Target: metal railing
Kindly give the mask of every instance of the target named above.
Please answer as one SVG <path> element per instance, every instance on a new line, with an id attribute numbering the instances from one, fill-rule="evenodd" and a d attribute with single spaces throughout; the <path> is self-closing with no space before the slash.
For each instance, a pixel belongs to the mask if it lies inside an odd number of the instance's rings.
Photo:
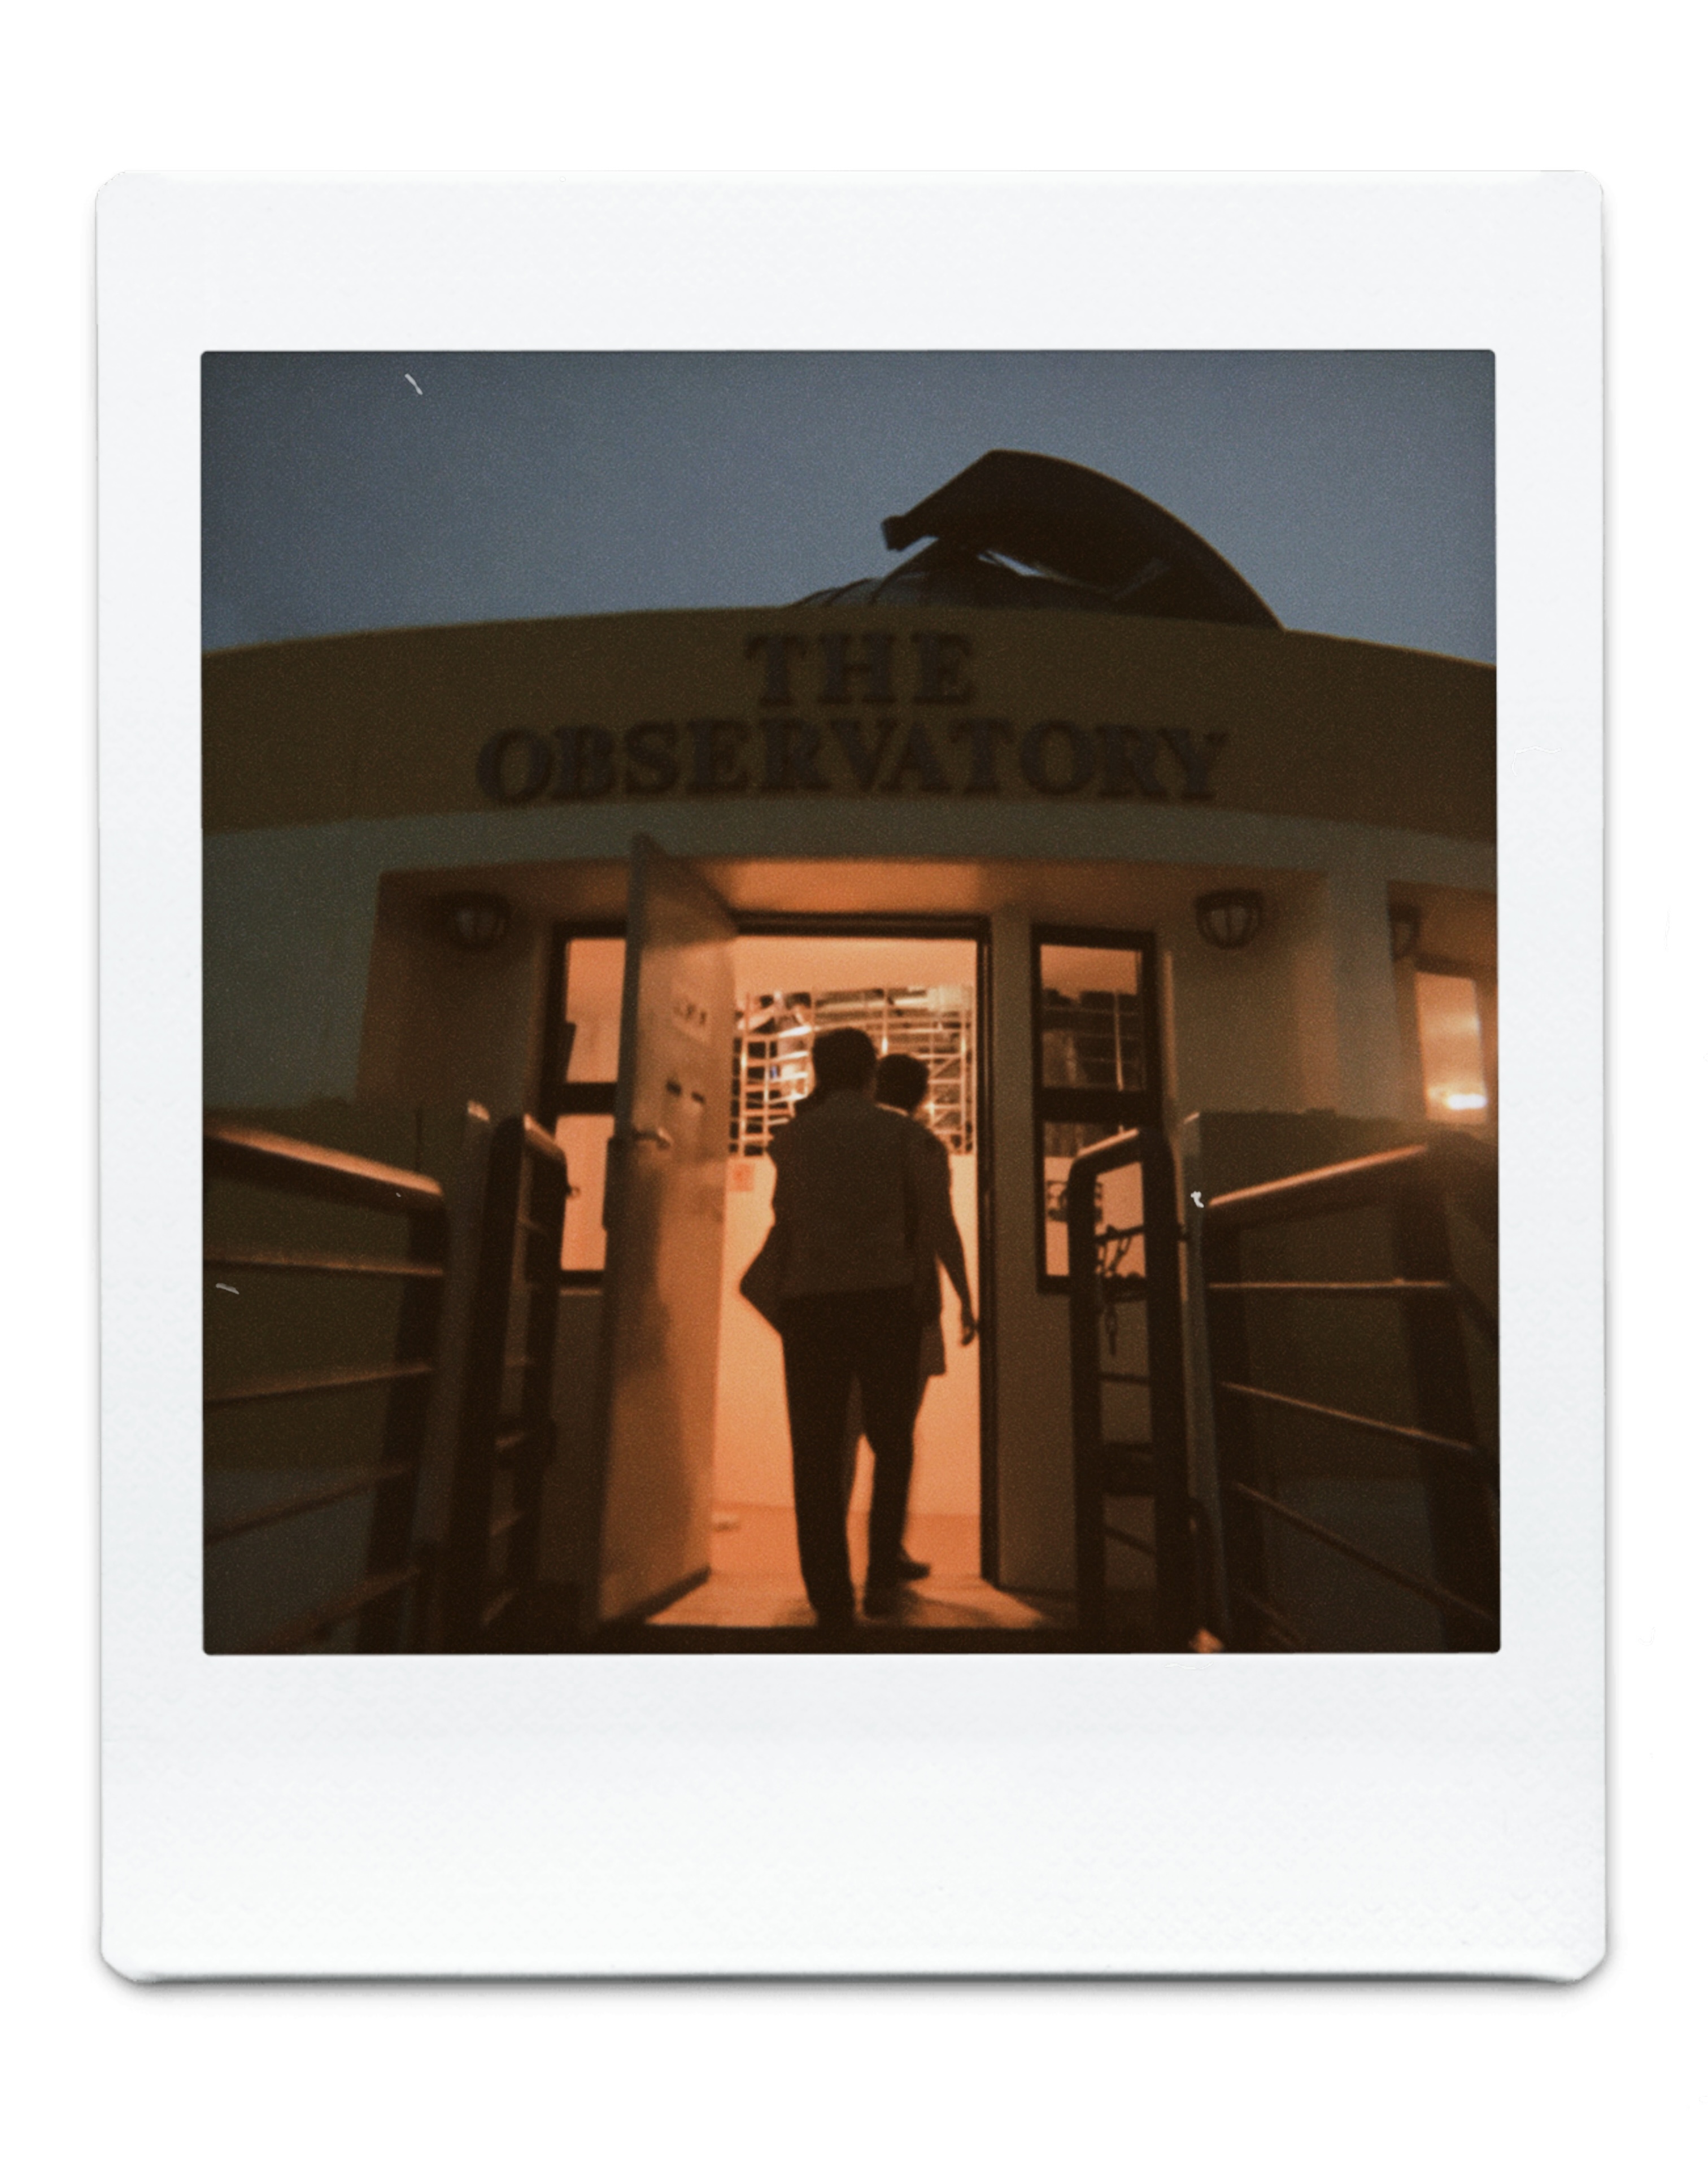
<path id="1" fill-rule="evenodd" d="M 374 1499 L 362 1572 L 354 1583 L 299 1609 L 278 1627 L 253 1639 L 208 1645 L 261 1655 L 309 1649 L 354 1618 L 356 1649 L 374 1652 L 409 1646 L 419 1620 L 418 1590 L 426 1568 L 413 1543 L 415 1506 L 437 1364 L 450 1225 L 441 1185 L 423 1175 L 258 1129 L 211 1120 L 205 1127 L 205 1175 L 208 1180 L 358 1210 L 382 1222 L 402 1218 L 407 1231 L 402 1256 L 366 1249 L 328 1250 L 284 1243 L 210 1242 L 204 1261 L 210 1270 L 242 1276 L 214 1289 L 238 1298 L 249 1275 L 329 1277 L 351 1285 L 396 1283 L 400 1294 L 390 1351 L 371 1361 L 240 1374 L 205 1391 L 205 1414 L 269 1403 L 286 1404 L 306 1415 L 329 1398 L 382 1387 L 386 1395 L 377 1458 L 366 1464 L 329 1468 L 322 1481 L 206 1521 L 204 1543 L 210 1555 L 258 1531 L 298 1521 L 370 1493 Z"/>
<path id="2" fill-rule="evenodd" d="M 290 1201 L 265 1243 L 210 1239 L 205 1250 L 212 1283 L 204 1422 L 229 1410 L 278 1404 L 269 1460 L 302 1478 L 284 1493 L 208 1516 L 210 1649 L 268 1655 L 322 1648 L 342 1628 L 356 1652 L 471 1652 L 517 1645 L 538 1576 L 545 1471 L 556 1445 L 551 1407 L 560 1256 L 567 1186 L 563 1154 L 540 1125 L 520 1115 L 497 1126 L 471 1104 L 452 1197 L 429 1176 L 258 1129 L 211 1120 L 204 1127 L 208 1180 Z M 227 1313 L 217 1298 L 253 1292 L 253 1275 L 333 1282 L 350 1292 L 335 1304 Z M 360 1362 L 323 1361 L 287 1370 L 245 1367 L 257 1348 L 349 1355 L 350 1343 L 382 1333 L 390 1343 Z M 349 1248 L 329 1249 L 305 1239 L 316 1207 L 354 1207 L 370 1232 Z M 256 1609 L 258 1581 L 285 1623 L 258 1634 L 231 1631 L 231 1617 Z M 328 1400 L 379 1388 L 386 1395 L 380 1415 L 328 1418 Z M 277 1532 L 269 1557 L 231 1547 L 266 1528 Z M 395 1311 L 357 1298 L 355 1289 L 396 1288 Z M 402 1255 L 384 1255 L 381 1228 L 402 1219 Z M 361 1544 L 361 1572 L 337 1585 L 353 1540 Z M 352 1442 L 378 1433 L 378 1452 L 349 1461 Z M 366 1496 L 374 1502 L 364 1536 L 349 1516 Z M 229 1469 L 210 1462 L 209 1488 L 229 1489 Z M 213 1602 L 215 1563 L 223 1559 L 226 1589 Z M 333 1459 L 317 1481 L 307 1474 L 327 1453 Z"/>
<path id="3" fill-rule="evenodd" d="M 1106 1645 L 1184 1649 L 1203 1623 L 1195 1532 L 1189 1470 L 1177 1181 L 1173 1154 L 1161 1129 L 1130 1131 L 1078 1154 L 1066 1183 L 1075 1484 L 1077 1607 L 1080 1632 L 1089 1640 Z M 1134 1612 L 1119 1619 L 1110 1601 L 1109 1545 L 1146 1556 L 1152 1564 L 1155 1604 L 1148 1622 Z M 1099 1187 L 1104 1178 L 1136 1163 L 1141 1171 L 1142 1220 L 1128 1227 L 1104 1224 Z M 1105 1390 L 1109 1387 L 1146 1391 L 1149 1415 L 1144 1437 L 1110 1439 L 1105 1427 Z M 1147 1329 L 1143 1372 L 1104 1361 L 1118 1343 L 1122 1306 L 1142 1304 Z M 1149 1537 L 1109 1519 L 1110 1499 L 1152 1501 Z M 1143 1273 L 1122 1271 L 1136 1240 L 1143 1243 Z"/>
<path id="4" fill-rule="evenodd" d="M 1195 1223 L 1216 1469 L 1228 1643 L 1235 1648 L 1300 1649 L 1319 1645 L 1288 1604 L 1273 1540 L 1280 1530 L 1433 1607 L 1446 1648 L 1493 1650 L 1499 1643 L 1498 1505 L 1498 1456 L 1491 1405 L 1480 1421 L 1467 1333 L 1498 1346 L 1496 1316 L 1456 1268 L 1449 1201 L 1491 1245 L 1498 1239 L 1494 1153 L 1478 1140 L 1450 1133 L 1208 1199 Z M 1277 1303 L 1397 1307 L 1409 1422 L 1258 1381 L 1254 1344 L 1297 1354 L 1301 1337 L 1253 1326 L 1255 1305 L 1273 1322 Z M 1281 1496 L 1290 1436 L 1296 1463 L 1300 1440 L 1340 1440 L 1345 1457 L 1400 1455 L 1422 1492 L 1428 1564 L 1401 1564 Z M 1258 1230 L 1312 1226 L 1359 1212 L 1375 1212 L 1394 1270 L 1388 1276 L 1248 1271 L 1248 1239 Z M 1374 1335 L 1318 1328 L 1313 1343 L 1319 1367 L 1380 1378 Z"/>
<path id="5" fill-rule="evenodd" d="M 454 1652 L 513 1647 L 526 1633 L 527 1600 L 538 1580 L 545 1474 L 556 1448 L 552 1388 L 561 1254 L 567 1186 L 565 1156 L 552 1138 L 528 1116 L 502 1122 L 493 1134 L 485 1176 L 462 1391 L 457 1452 L 439 1552 L 434 1646 Z"/>

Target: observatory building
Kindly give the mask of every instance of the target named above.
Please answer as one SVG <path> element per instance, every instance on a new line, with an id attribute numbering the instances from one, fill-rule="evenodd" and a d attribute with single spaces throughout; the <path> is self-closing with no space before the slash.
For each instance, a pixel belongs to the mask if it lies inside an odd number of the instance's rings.
<path id="1" fill-rule="evenodd" d="M 1239 573 L 1168 512 L 1113 480 L 1050 458 L 998 450 L 882 525 L 891 565 L 792 602 L 355 633 L 210 653 L 205 676 L 205 1095 L 216 1117 L 450 1180 L 459 1111 L 529 1118 L 561 1148 L 568 1190 L 552 1297 L 551 1429 L 532 1567 L 561 1639 L 678 1614 L 708 1626 L 712 1552 L 788 1525 L 789 1466 L 776 1339 L 735 1290 L 769 1223 L 769 1139 L 805 1087 L 812 1031 L 854 1022 L 930 1069 L 925 1116 L 945 1143 L 984 1330 L 928 1392 L 919 1426 L 913 1514 L 939 1574 L 1049 1621 L 1072 1601 L 1083 1561 L 1072 1387 L 1067 1182 L 1077 1154 L 1131 1129 L 1161 1132 L 1181 1169 L 1179 1207 L 1389 1148 L 1465 1132 L 1493 1143 L 1497 1113 L 1495 674 L 1480 663 L 1287 629 Z M 253 1516 L 268 1454 L 237 1413 L 210 1430 L 210 1471 Z M 1345 1594 L 1321 1599 L 1331 1646 L 1438 1646 L 1436 1612 L 1374 1628 Z M 1420 1504 L 1334 1525 L 1372 1548 L 1380 1521 L 1413 1580 L 1446 1575 Z M 1333 1523 L 1335 1478 L 1317 1466 L 1287 1511 Z M 1125 1544 L 1141 1584 L 1155 1536 L 1138 1495 Z M 1194 1387 L 1198 1466 L 1213 1417 Z M 1109 1177 L 1103 1218 L 1120 1220 L 1123 1177 Z"/>

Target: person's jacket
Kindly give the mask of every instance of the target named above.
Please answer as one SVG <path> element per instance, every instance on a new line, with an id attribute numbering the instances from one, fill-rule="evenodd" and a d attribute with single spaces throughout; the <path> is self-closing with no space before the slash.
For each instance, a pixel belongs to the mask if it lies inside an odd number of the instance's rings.
<path id="1" fill-rule="evenodd" d="M 916 1286 L 921 1254 L 934 1261 L 941 1245 L 954 1239 L 946 1185 L 938 1176 L 931 1151 L 935 1141 L 918 1124 L 848 1090 L 833 1093 L 780 1130 L 770 1148 L 777 1170 L 773 1208 L 784 1246 L 783 1298 Z"/>

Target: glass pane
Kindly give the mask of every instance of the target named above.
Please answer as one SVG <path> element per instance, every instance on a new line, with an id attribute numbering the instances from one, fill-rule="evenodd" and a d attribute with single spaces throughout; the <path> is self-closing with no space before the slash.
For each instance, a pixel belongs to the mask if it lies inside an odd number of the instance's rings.
<path id="1" fill-rule="evenodd" d="M 1137 1090 L 1145 1086 L 1141 1012 L 1141 955 L 1138 950 L 1045 944 L 1040 948 L 1041 1082 L 1046 1086 Z"/>
<path id="2" fill-rule="evenodd" d="M 1466 1125 L 1482 1124 L 1488 1120 L 1488 1100 L 1476 984 L 1471 978 L 1419 971 L 1416 977 L 1419 1040 L 1427 1114 L 1433 1119 Z"/>
<path id="3" fill-rule="evenodd" d="M 1047 1275 L 1066 1276 L 1069 1270 L 1065 1184 L 1075 1154 L 1121 1132 L 1125 1125 L 1116 1123 L 1046 1123 L 1043 1125 L 1041 1172 L 1045 1234 L 1045 1266 Z M 1099 1186 L 1099 1228 L 1126 1231 L 1139 1228 L 1142 1220 L 1142 1177 L 1137 1162 L 1104 1176 Z M 1143 1238 L 1133 1235 L 1105 1248 L 1104 1269 L 1141 1276 L 1145 1269 Z"/>
<path id="4" fill-rule="evenodd" d="M 605 1114 L 561 1116 L 555 1125 L 555 1138 L 566 1157 L 569 1191 L 566 1208 L 561 1264 L 565 1271 L 599 1271 L 604 1266 L 605 1234 L 602 1225 L 607 1145 L 615 1130 L 614 1116 Z"/>
<path id="5" fill-rule="evenodd" d="M 623 937 L 577 938 L 569 944 L 567 957 L 565 1016 L 576 1027 L 564 1081 L 577 1083 L 608 1083 L 616 1079 L 625 949 Z"/>

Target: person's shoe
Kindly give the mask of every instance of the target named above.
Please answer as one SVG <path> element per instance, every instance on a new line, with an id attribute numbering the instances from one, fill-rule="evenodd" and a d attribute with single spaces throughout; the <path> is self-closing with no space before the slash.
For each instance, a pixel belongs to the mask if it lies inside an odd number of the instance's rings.
<path id="1" fill-rule="evenodd" d="M 851 1634 L 854 1626 L 855 1615 L 851 1605 L 847 1611 L 838 1610 L 816 1612 L 814 1623 L 815 1629 L 819 1633 L 828 1636 L 839 1636 Z"/>
<path id="2" fill-rule="evenodd" d="M 894 1617 L 902 1607 L 902 1590 L 899 1583 L 866 1585 L 862 1607 L 868 1618 L 882 1618 Z"/>
<path id="3" fill-rule="evenodd" d="M 901 1580 L 905 1582 L 918 1581 L 928 1576 L 931 1571 L 930 1564 L 913 1558 L 903 1548 L 899 1557 L 898 1571 Z"/>

